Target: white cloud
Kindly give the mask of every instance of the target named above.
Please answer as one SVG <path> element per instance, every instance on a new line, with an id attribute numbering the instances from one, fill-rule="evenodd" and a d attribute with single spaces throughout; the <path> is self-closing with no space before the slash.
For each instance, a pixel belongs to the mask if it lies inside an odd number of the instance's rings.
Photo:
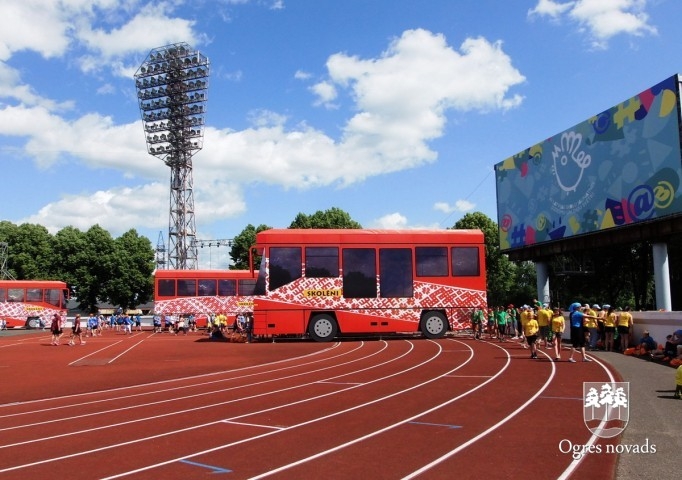
<path id="1" fill-rule="evenodd" d="M 399 230 L 411 230 L 418 229 L 439 230 L 443 228 L 438 225 L 424 225 L 418 224 L 414 225 L 409 223 L 408 218 L 398 212 L 394 212 L 383 216 L 370 222 L 370 224 L 366 227 L 369 228 Z"/>
<path id="2" fill-rule="evenodd" d="M 622 34 L 635 36 L 654 35 L 658 32 L 656 27 L 649 24 L 649 17 L 646 11 L 647 0 L 579 0 L 562 3 L 551 0 L 540 0 L 535 8 L 529 11 L 529 15 L 548 16 L 554 18 L 566 17 L 576 23 L 580 29 L 588 32 L 593 46 L 597 48 L 606 48 L 610 39 L 615 36 Z"/>
<path id="3" fill-rule="evenodd" d="M 540 16 L 544 16 L 545 15 L 553 18 L 557 18 L 568 10 L 573 6 L 575 2 L 560 3 L 553 0 L 539 0 L 537 5 L 532 9 L 528 11 L 529 16 L 537 15 Z"/>
<path id="4" fill-rule="evenodd" d="M 301 70 L 297 70 L 294 75 L 294 78 L 300 80 L 306 80 L 312 77 L 312 75 L 308 72 L 303 71 Z"/>
<path id="5" fill-rule="evenodd" d="M 316 84 L 309 88 L 316 95 L 317 99 L 314 104 L 316 105 L 323 105 L 329 108 L 335 108 L 335 106 L 332 102 L 337 98 L 337 92 L 336 88 L 333 84 L 329 82 L 324 81 Z"/>
<path id="6" fill-rule="evenodd" d="M 446 202 L 439 202 L 435 203 L 433 208 L 438 211 L 441 211 L 447 214 L 450 214 L 456 212 L 466 212 L 470 211 L 474 209 L 476 205 L 466 200 L 457 200 L 454 205 L 451 205 Z"/>
<path id="7" fill-rule="evenodd" d="M 340 89 L 348 91 L 356 114 L 348 119 L 338 139 L 306 124 L 288 125 L 287 116 L 268 110 L 253 111 L 249 116 L 252 127 L 239 131 L 206 127 L 204 148 L 194 156 L 195 202 L 201 202 L 202 211 L 210 211 L 212 220 L 238 215 L 246 209 L 241 186 L 267 184 L 299 189 L 349 185 L 377 175 L 416 167 L 436 159 L 436 153 L 429 148 L 428 142 L 443 135 L 449 109 L 488 111 L 512 108 L 520 103 L 520 96 L 508 94 L 512 87 L 524 81 L 524 77 L 515 69 L 499 43 L 491 43 L 481 38 L 467 39 L 458 52 L 449 47 L 444 37 L 424 30 L 410 30 L 392 42 L 387 51 L 375 58 L 363 60 L 341 54 L 332 55 L 328 62 L 327 98 Z M 26 138 L 25 152 L 41 166 L 48 167 L 57 162 L 80 162 L 89 169 L 111 169 L 149 183 L 145 194 L 152 199 L 131 210 L 151 226 L 157 226 L 159 216 L 166 218 L 168 205 L 167 189 L 168 169 L 161 160 L 147 154 L 141 121 L 118 124 L 109 116 L 90 113 L 71 119 L 60 116 L 49 107 L 31 104 L 28 100 L 22 105 L 0 107 L 0 135 Z M 130 212 L 123 199 L 139 196 L 135 190 L 112 186 L 110 190 L 75 194 L 46 207 L 32 220 L 55 226 L 98 222 L 106 228 L 112 228 L 103 216 L 123 225 Z M 128 47 L 107 50 L 107 42 L 113 38 L 95 35 L 89 45 L 113 55 L 122 54 Z M 402 220 L 398 216 L 381 220 L 398 226 Z M 220 192 L 230 192 L 229 201 Z M 94 205 L 93 212 L 89 215 L 87 208 Z M 70 208 L 76 205 L 86 211 Z"/>
<path id="8" fill-rule="evenodd" d="M 43 225 L 53 234 L 62 228 L 69 225 L 82 230 L 88 230 L 93 224 L 98 224 L 103 228 L 111 232 L 113 236 L 118 236 L 136 225 L 145 225 L 151 228 L 167 228 L 168 222 L 168 186 L 158 183 L 154 183 L 134 188 L 123 187 L 113 188 L 106 191 L 97 191 L 93 193 L 70 194 L 44 207 L 36 214 L 24 219 L 19 222 L 33 223 Z"/>
<path id="9" fill-rule="evenodd" d="M 408 229 L 408 222 L 407 218 L 403 215 L 397 212 L 395 213 L 388 214 L 372 222 L 372 228 L 385 229 L 396 229 L 400 230 L 404 229 Z"/>

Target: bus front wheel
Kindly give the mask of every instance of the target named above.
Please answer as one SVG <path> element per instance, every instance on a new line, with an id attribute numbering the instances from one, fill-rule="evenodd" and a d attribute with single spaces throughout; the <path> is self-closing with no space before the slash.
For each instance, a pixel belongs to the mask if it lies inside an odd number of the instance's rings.
<path id="1" fill-rule="evenodd" d="M 28 329 L 37 329 L 41 328 L 41 322 L 40 317 L 30 317 L 26 320 L 25 324 L 25 328 Z"/>
<path id="2" fill-rule="evenodd" d="M 422 334 L 427 338 L 432 339 L 442 338 L 445 334 L 447 332 L 448 326 L 447 320 L 444 314 L 440 312 L 429 312 L 422 318 L 421 325 Z"/>
<path id="3" fill-rule="evenodd" d="M 333 317 L 327 314 L 320 314 L 314 316 L 309 323 L 308 332 L 311 338 L 316 341 L 321 342 L 330 341 L 337 335 L 338 329 L 337 323 Z"/>

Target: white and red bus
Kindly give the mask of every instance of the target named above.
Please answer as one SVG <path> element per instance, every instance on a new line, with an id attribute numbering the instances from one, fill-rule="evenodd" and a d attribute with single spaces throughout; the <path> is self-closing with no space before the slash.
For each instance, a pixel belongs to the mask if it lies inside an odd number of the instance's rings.
<path id="1" fill-rule="evenodd" d="M 193 315 L 197 321 L 197 327 L 202 328 L 206 326 L 208 314 L 226 314 L 230 325 L 238 313 L 250 313 L 253 309 L 253 303 L 251 299 L 256 283 L 256 276 L 248 270 L 156 270 L 154 276 L 154 313 L 162 316 L 169 315 L 182 316 Z"/>
<path id="2" fill-rule="evenodd" d="M 341 334 L 421 332 L 426 338 L 440 338 L 450 329 L 464 328 L 474 307 L 486 305 L 485 244 L 481 230 L 365 230 L 343 229 L 273 229 L 258 233 L 250 254 L 252 269 L 256 255 L 261 256 L 254 301 L 254 335 L 307 335 L 318 341 L 328 341 Z"/>
<path id="3" fill-rule="evenodd" d="M 69 290 L 65 282 L 44 280 L 0 280 L 0 319 L 5 320 L 7 328 L 15 328 L 19 327 L 34 328 L 49 327 L 53 316 L 56 312 L 65 320 L 67 311 L 66 303 L 69 298 Z"/>

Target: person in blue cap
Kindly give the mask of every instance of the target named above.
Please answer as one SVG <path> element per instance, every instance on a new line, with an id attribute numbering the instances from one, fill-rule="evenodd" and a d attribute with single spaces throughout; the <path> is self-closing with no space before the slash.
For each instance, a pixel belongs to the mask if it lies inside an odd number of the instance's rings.
<path id="1" fill-rule="evenodd" d="M 569 307 L 569 316 L 570 332 L 572 347 L 571 353 L 568 362 L 575 363 L 576 361 L 573 357 L 576 351 L 579 349 L 581 353 L 583 362 L 588 362 L 592 360 L 585 355 L 585 336 L 586 332 L 585 323 L 585 319 L 593 319 L 596 321 L 597 317 L 593 315 L 588 315 L 581 311 L 581 304 L 578 302 L 574 302 Z"/>

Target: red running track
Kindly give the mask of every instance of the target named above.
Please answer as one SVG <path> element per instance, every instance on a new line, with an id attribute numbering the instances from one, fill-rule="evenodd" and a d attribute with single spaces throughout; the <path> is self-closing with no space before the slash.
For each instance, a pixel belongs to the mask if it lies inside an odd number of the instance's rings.
<path id="1" fill-rule="evenodd" d="M 0 478 L 19 479 L 71 478 L 190 479 L 219 474 L 231 479 L 254 478 L 391 478 L 612 478 L 617 457 L 588 455 L 576 461 L 559 447 L 563 439 L 575 445 L 616 443 L 592 437 L 582 418 L 582 382 L 621 380 L 608 366 L 599 362 L 583 363 L 553 362 L 541 351 L 541 360 L 530 360 L 528 352 L 515 342 L 500 343 L 450 337 L 436 341 L 421 339 L 372 339 L 325 344 L 308 342 L 236 344 L 209 341 L 199 334 L 180 336 L 142 332 L 127 336 L 107 331 L 103 337 L 89 338 L 85 346 L 51 346 L 48 334 L 0 338 L 0 374 L 4 380 L 0 398 Z"/>

